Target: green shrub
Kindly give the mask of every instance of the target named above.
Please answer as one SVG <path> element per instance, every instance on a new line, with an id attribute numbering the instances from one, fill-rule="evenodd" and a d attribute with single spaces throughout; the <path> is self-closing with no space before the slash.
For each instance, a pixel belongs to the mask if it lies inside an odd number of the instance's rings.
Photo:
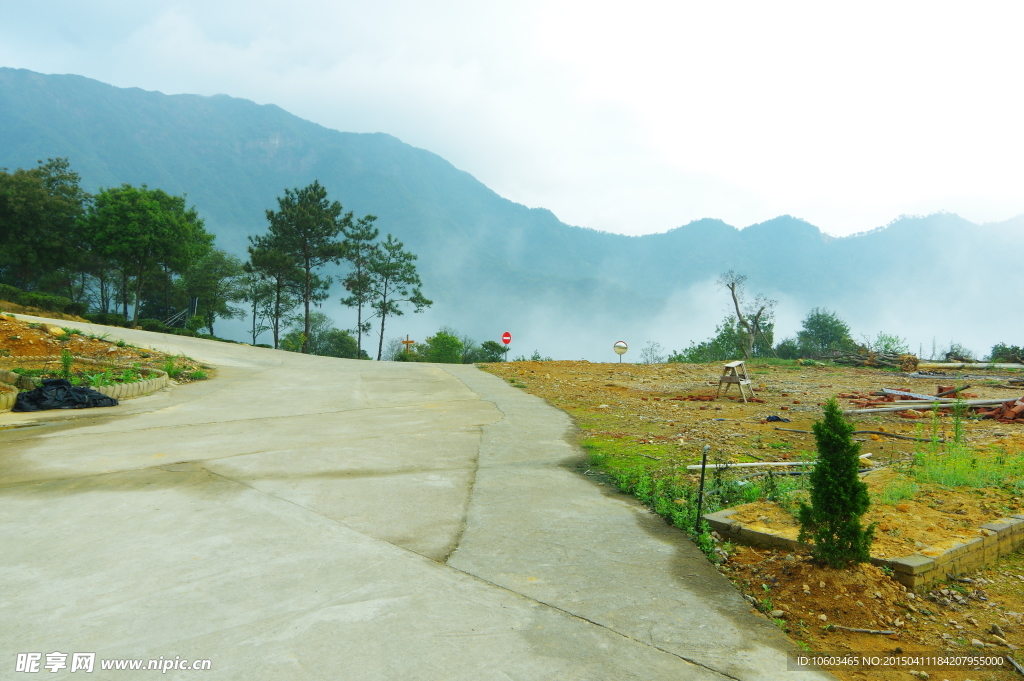
<path id="1" fill-rule="evenodd" d="M 454 331 L 447 328 L 443 328 L 432 336 L 426 339 L 426 357 L 429 362 L 442 363 L 451 363 L 455 364 L 462 363 L 462 355 L 463 345 Z"/>
<path id="2" fill-rule="evenodd" d="M 60 377 L 66 379 L 71 379 L 71 369 L 74 361 L 71 353 L 66 349 L 62 349 L 60 356 L 61 367 Z"/>
<path id="3" fill-rule="evenodd" d="M 77 302 L 72 302 L 63 307 L 63 313 L 76 316 L 82 316 L 88 311 L 88 307 L 85 303 Z"/>
<path id="4" fill-rule="evenodd" d="M 259 344 L 255 344 L 254 347 L 266 348 L 273 349 L 273 345 L 260 343 Z"/>
<path id="5" fill-rule="evenodd" d="M 800 358 L 800 346 L 798 342 L 795 338 L 787 338 L 780 342 L 775 348 L 775 353 L 778 358 L 791 360 Z"/>
<path id="6" fill-rule="evenodd" d="M 1024 363 L 1024 347 L 1011 345 L 1002 343 L 997 343 L 992 349 L 990 355 L 991 362 L 1006 363 Z"/>
<path id="7" fill-rule="evenodd" d="M 32 307 L 47 311 L 61 311 L 72 302 L 70 299 L 63 297 L 41 292 L 30 292 L 26 293 L 22 293 L 15 302 L 19 305 L 26 307 Z"/>
<path id="8" fill-rule="evenodd" d="M 801 527 L 797 541 L 811 540 L 813 544 L 812 553 L 816 560 L 836 568 L 846 567 L 851 563 L 868 561 L 875 525 L 863 529 L 859 520 L 871 505 L 866 485 L 858 476 L 860 445 L 852 441 L 854 426 L 845 420 L 837 400 L 833 397 L 825 404 L 823 420 L 812 424 L 819 459 L 810 475 L 811 506 L 801 502 L 798 514 Z"/>
<path id="9" fill-rule="evenodd" d="M 187 329 L 179 328 L 174 328 L 170 331 L 175 335 L 179 335 L 191 337 L 197 337 L 197 332 Z"/>
<path id="10" fill-rule="evenodd" d="M 17 301 L 23 293 L 21 290 L 16 287 L 5 284 L 0 284 L 0 300 L 4 300 L 13 303 L 17 303 Z"/>
<path id="11" fill-rule="evenodd" d="M 154 332 L 167 333 L 171 333 L 171 327 L 166 326 L 162 321 L 155 319 L 139 319 L 139 326 L 144 330 Z"/>
<path id="12" fill-rule="evenodd" d="M 91 313 L 83 315 L 87 320 L 96 324 L 111 326 L 127 327 L 129 323 L 126 317 L 117 313 L 107 313 L 101 312 L 99 313 Z"/>
<path id="13" fill-rule="evenodd" d="M 185 328 L 191 331 L 197 332 L 208 324 L 205 317 L 201 315 L 195 315 L 186 320 Z"/>

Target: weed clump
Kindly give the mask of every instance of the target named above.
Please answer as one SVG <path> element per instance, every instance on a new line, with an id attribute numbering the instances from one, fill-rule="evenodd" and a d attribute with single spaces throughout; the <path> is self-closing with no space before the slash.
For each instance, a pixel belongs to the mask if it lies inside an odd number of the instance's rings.
<path id="1" fill-rule="evenodd" d="M 846 421 L 836 399 L 832 398 L 824 405 L 824 418 L 813 425 L 819 461 L 809 476 L 811 504 L 801 503 L 798 514 L 801 529 L 797 540 L 803 542 L 809 540 L 813 543 L 812 554 L 816 560 L 836 568 L 846 567 L 853 563 L 868 561 L 875 525 L 863 528 L 860 521 L 870 504 L 867 486 L 858 476 L 860 446 L 852 441 L 854 426 Z"/>

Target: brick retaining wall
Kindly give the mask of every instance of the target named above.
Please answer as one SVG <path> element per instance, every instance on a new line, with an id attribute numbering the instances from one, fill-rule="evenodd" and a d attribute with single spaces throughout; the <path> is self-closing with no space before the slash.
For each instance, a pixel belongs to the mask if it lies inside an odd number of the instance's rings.
<path id="1" fill-rule="evenodd" d="M 877 566 L 891 568 L 894 578 L 909 589 L 919 592 L 926 591 L 932 585 L 949 577 L 970 573 L 1024 546 L 1024 514 L 1019 514 L 984 524 L 979 528 L 985 535 L 955 545 L 934 555 L 926 555 L 921 552 L 905 557 L 892 559 L 872 558 L 871 562 Z M 725 509 L 703 516 L 709 525 L 725 539 L 738 543 L 793 550 L 810 548 L 791 539 L 751 529 L 739 522 L 729 519 L 736 509 Z"/>

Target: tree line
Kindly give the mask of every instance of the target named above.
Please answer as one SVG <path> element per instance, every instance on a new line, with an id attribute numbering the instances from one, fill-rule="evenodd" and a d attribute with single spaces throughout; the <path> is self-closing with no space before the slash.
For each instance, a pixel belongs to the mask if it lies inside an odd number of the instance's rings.
<path id="1" fill-rule="evenodd" d="M 390 234 L 380 241 L 373 214 L 356 219 L 316 181 L 305 187 L 284 190 L 275 210 L 266 210 L 267 232 L 250 238 L 247 261 L 219 249 L 194 206 L 185 199 L 145 185 L 102 188 L 93 196 L 83 190 L 66 157 L 39 162 L 36 168 L 0 171 L 0 299 L 80 315 L 96 321 L 192 335 L 205 328 L 212 337 L 216 320 L 248 317 L 253 345 L 265 331 L 272 334 L 273 346 L 299 352 L 368 358 L 362 340 L 374 330 L 378 333 L 376 359 L 381 359 L 388 320 L 410 308 L 419 313 L 433 303 L 422 294 L 415 256 Z M 327 317 L 313 310 L 327 299 L 334 277 L 324 274 L 325 266 L 344 264 L 349 268 L 340 281 L 346 292 L 339 302 L 354 309 L 356 322 L 352 330 L 337 330 Z M 184 328 L 168 327 L 170 319 Z"/>
<path id="2" fill-rule="evenodd" d="M 749 296 L 745 289 L 746 277 L 731 270 L 719 276 L 718 286 L 729 293 L 731 308 L 711 338 L 699 343 L 693 341 L 688 348 L 666 354 L 660 344 L 650 341 L 641 352 L 641 361 L 645 363 L 675 362 L 702 363 L 756 358 L 801 359 L 816 359 L 827 360 L 841 353 L 858 352 L 897 355 L 911 352 L 907 341 L 897 335 L 880 332 L 873 338 L 865 336 L 858 340 L 853 339 L 851 328 L 836 312 L 817 307 L 810 310 L 795 336 L 775 342 L 774 313 L 777 302 L 762 295 Z M 934 359 L 973 359 L 977 355 L 961 344 L 951 341 L 943 347 L 933 343 L 929 356 Z M 1024 362 L 1024 347 L 997 342 L 987 357 L 994 362 Z M 922 357 L 926 354 L 922 347 L 917 353 Z"/>

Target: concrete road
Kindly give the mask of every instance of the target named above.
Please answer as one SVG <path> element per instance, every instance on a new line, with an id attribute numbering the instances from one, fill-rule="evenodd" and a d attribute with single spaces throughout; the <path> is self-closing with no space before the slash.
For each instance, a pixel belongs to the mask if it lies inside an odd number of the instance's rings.
<path id="1" fill-rule="evenodd" d="M 210 660 L 210 671 L 173 670 L 160 675 L 172 679 L 798 679 L 832 678 L 809 672 L 786 672 L 787 641 L 774 627 L 752 613 L 739 595 L 681 534 L 626 497 L 578 473 L 583 455 L 570 444 L 571 422 L 563 413 L 473 367 L 348 361 L 106 327 L 76 326 L 137 345 L 185 354 L 216 367 L 215 379 L 121 402 L 119 408 L 0 415 L 0 678 L 21 678 L 14 670 L 18 653 L 42 653 L 40 669 L 48 678 L 78 678 L 70 673 L 71 652 L 97 654 L 92 679 L 152 678 L 156 672 L 100 669 L 102 660 Z M 44 669 L 47 653 L 68 653 L 68 668 L 52 674 Z"/>

